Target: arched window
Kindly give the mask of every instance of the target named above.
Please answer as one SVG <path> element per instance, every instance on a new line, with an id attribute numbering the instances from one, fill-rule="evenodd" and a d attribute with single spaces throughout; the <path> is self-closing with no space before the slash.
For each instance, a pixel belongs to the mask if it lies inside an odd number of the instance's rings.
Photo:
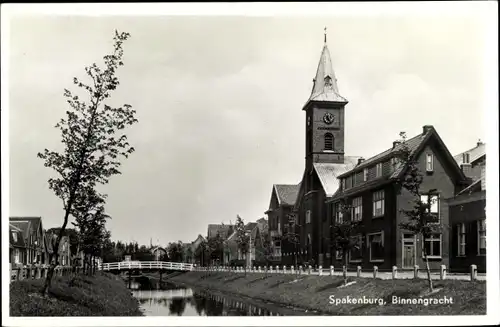
<path id="1" fill-rule="evenodd" d="M 334 150 L 334 138 L 332 134 L 330 133 L 326 133 L 324 137 L 324 149 L 327 150 Z"/>

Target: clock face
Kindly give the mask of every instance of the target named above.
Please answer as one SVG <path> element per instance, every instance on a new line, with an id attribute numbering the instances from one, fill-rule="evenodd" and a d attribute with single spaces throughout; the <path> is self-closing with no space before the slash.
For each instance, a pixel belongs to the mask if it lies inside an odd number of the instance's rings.
<path id="1" fill-rule="evenodd" d="M 329 113 L 325 113 L 324 118 L 323 116 L 323 121 L 327 124 L 331 124 L 333 123 L 335 118 L 333 114 Z"/>

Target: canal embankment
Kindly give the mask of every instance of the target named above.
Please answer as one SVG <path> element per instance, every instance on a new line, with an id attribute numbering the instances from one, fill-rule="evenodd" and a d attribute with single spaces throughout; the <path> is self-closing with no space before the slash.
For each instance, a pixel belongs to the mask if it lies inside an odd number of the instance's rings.
<path id="1" fill-rule="evenodd" d="M 432 295 L 427 293 L 427 281 L 423 279 L 399 279 L 389 280 L 349 277 L 349 285 L 345 288 L 342 277 L 336 276 L 292 275 L 252 273 L 218 272 L 192 271 L 169 278 L 170 282 L 211 292 L 219 292 L 223 294 L 231 294 L 244 298 L 250 298 L 260 302 L 270 303 L 284 307 L 293 307 L 318 314 L 339 315 L 469 315 L 486 314 L 486 282 L 482 281 L 444 280 L 434 281 L 434 288 L 438 291 Z"/>
<path id="2" fill-rule="evenodd" d="M 45 279 L 40 279 L 16 281 L 10 284 L 10 316 L 17 316 L 140 316 L 144 314 L 140 311 L 138 299 L 134 298 L 124 281 L 118 277 L 111 274 L 98 272 L 93 276 L 80 275 L 54 277 L 48 296 L 44 297 L 39 293 Z"/>

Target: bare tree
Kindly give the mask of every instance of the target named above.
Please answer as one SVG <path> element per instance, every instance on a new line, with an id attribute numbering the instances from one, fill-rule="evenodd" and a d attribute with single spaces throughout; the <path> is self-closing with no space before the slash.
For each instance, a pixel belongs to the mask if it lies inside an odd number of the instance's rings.
<path id="1" fill-rule="evenodd" d="M 105 65 L 103 69 L 96 64 L 86 67 L 87 81 L 81 80 L 75 77 L 73 81 L 78 88 L 85 93 L 81 98 L 66 88 L 64 94 L 71 109 L 66 112 L 67 117 L 62 119 L 55 127 L 60 130 L 64 148 L 63 152 L 51 151 L 46 149 L 37 156 L 45 161 L 44 165 L 55 170 L 59 176 L 48 180 L 49 187 L 62 201 L 65 212 L 62 226 L 55 245 L 57 250 L 71 214 L 75 211 L 74 205 L 92 196 L 99 196 L 104 200 L 104 195 L 97 195 L 96 185 L 109 183 L 109 177 L 121 173 L 118 169 L 121 164 L 119 157 L 127 157 L 135 150 L 127 141 L 127 136 L 121 132 L 126 126 L 136 123 L 135 112 L 130 105 L 126 104 L 121 107 L 115 108 L 105 103 L 119 84 L 116 74 L 118 68 L 123 65 L 123 51 L 122 44 L 131 36 L 127 33 L 115 31 L 114 42 L 114 51 L 110 54 L 103 57 Z M 50 286 L 57 261 L 49 258 L 51 264 L 43 287 L 41 291 L 46 295 Z"/>

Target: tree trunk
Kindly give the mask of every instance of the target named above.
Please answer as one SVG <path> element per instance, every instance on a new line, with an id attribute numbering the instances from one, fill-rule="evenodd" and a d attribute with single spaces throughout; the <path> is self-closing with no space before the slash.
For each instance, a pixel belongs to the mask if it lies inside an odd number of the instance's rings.
<path id="1" fill-rule="evenodd" d="M 426 266 L 427 276 L 428 282 L 429 292 L 433 292 L 433 283 L 432 281 L 430 269 L 429 265 L 428 258 L 427 254 L 425 250 L 425 244 L 423 248 L 425 263 L 426 261 Z"/>
<path id="2" fill-rule="evenodd" d="M 348 260 L 346 251 L 343 251 L 343 256 L 344 262 L 343 273 L 344 285 L 347 285 L 347 266 Z M 345 270 L 344 268 L 345 266 Z"/>
<path id="3" fill-rule="evenodd" d="M 49 269 L 48 269 L 43 288 L 42 287 L 41 293 L 43 296 L 47 296 L 50 288 L 52 279 L 57 265 L 57 253 L 49 253 Z"/>

